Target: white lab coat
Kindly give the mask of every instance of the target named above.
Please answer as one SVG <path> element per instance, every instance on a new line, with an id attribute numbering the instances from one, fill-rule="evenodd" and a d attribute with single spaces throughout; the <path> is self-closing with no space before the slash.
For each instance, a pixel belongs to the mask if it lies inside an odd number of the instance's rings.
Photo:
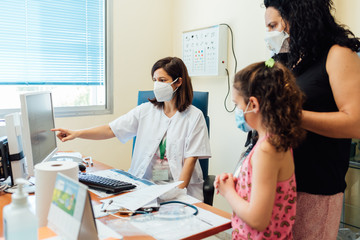
<path id="1" fill-rule="evenodd" d="M 191 105 L 183 112 L 178 112 L 170 119 L 164 114 L 163 109 L 156 107 L 151 103 L 147 102 L 136 107 L 126 114 L 111 122 L 109 125 L 117 138 L 124 143 L 136 136 L 136 140 L 131 165 L 129 172 L 138 177 L 142 178 L 145 174 L 152 161 L 151 161 L 165 133 L 167 133 L 167 140 L 166 151 L 169 163 L 171 173 L 175 181 L 179 179 L 182 168 L 184 164 L 184 159 L 191 157 L 198 157 L 199 159 L 211 157 L 210 147 L 207 128 L 204 117 L 201 111 L 195 107 Z M 187 193 L 192 196 L 203 201 L 203 176 L 199 161 L 197 161 L 189 184 L 187 188 Z"/>

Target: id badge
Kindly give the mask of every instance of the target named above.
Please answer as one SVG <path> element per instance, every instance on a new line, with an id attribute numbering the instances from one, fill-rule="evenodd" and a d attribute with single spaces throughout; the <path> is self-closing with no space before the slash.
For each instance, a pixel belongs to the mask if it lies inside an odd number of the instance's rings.
<path id="1" fill-rule="evenodd" d="M 152 172 L 154 182 L 155 181 L 167 181 L 169 180 L 169 176 L 168 171 L 167 169 L 154 169 Z"/>

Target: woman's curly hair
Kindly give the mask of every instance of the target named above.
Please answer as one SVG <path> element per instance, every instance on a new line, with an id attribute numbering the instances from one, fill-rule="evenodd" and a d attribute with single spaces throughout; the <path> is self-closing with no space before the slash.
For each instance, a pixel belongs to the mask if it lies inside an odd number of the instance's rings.
<path id="1" fill-rule="evenodd" d="M 259 102 L 259 107 L 262 118 L 262 123 L 267 130 L 269 137 L 269 142 L 275 147 L 277 151 L 285 151 L 292 147 L 296 147 L 305 136 L 305 132 L 301 127 L 303 94 L 295 82 L 295 78 L 289 69 L 280 63 L 275 63 L 273 67 L 269 67 L 265 66 L 265 62 L 258 62 L 250 65 L 237 73 L 235 76 L 233 87 L 237 90 L 238 94 L 244 98 L 246 104 L 248 103 L 251 96 L 256 97 Z"/>
<path id="2" fill-rule="evenodd" d="M 332 14 L 334 9 L 332 0 L 264 0 L 264 4 L 266 8 L 273 7 L 278 10 L 281 16 L 289 26 L 290 32 L 290 53 L 287 65 L 288 67 L 293 68 L 302 59 L 301 63 L 302 67 L 306 67 L 318 60 L 324 53 L 324 52 L 329 50 L 332 45 L 337 44 L 344 47 L 347 47 L 356 52 L 360 50 L 360 39 L 356 37 L 345 25 L 341 25 L 336 22 Z"/>

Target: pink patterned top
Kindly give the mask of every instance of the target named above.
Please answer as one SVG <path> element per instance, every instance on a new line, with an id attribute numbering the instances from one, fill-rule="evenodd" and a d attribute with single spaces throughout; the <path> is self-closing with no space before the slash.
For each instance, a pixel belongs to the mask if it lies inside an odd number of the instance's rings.
<path id="1" fill-rule="evenodd" d="M 232 226 L 233 230 L 232 235 L 233 239 L 250 239 L 254 240 L 271 239 L 292 239 L 292 227 L 295 221 L 296 209 L 296 190 L 295 173 L 287 180 L 277 183 L 275 201 L 270 222 L 266 229 L 260 232 L 250 227 L 234 213 L 232 217 Z M 238 177 L 238 181 L 235 187 L 238 194 L 240 196 L 244 199 L 249 202 L 251 195 L 252 170 L 251 161 L 250 161 L 256 147 L 268 137 L 265 137 L 257 143 L 244 161 L 240 173 Z"/>

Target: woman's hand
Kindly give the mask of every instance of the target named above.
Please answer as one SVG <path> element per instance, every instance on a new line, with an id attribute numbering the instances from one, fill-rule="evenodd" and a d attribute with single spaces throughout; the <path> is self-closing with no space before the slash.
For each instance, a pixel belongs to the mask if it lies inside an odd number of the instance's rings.
<path id="1" fill-rule="evenodd" d="M 59 128 L 51 129 L 51 131 L 58 131 L 57 136 L 62 142 L 65 142 L 69 140 L 74 140 L 72 139 L 78 138 L 96 140 L 102 140 L 111 138 L 115 136 L 109 125 L 102 125 L 104 126 L 100 126 L 87 129 L 77 130 L 71 130 Z"/>
<path id="2" fill-rule="evenodd" d="M 66 142 L 66 141 L 75 139 L 77 136 L 77 131 L 74 131 L 66 129 L 58 128 L 54 128 L 56 129 L 51 129 L 51 131 L 58 132 L 57 135 L 57 136 L 62 142 Z"/>

